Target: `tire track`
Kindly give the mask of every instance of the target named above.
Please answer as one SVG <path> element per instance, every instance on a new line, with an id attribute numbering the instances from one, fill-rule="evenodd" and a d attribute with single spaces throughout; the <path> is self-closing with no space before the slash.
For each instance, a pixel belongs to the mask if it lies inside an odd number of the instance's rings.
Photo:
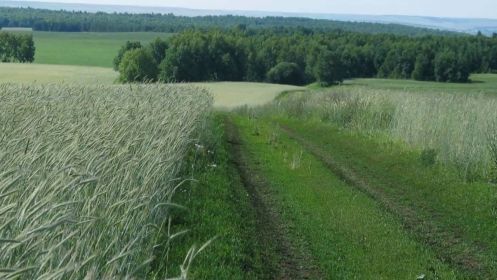
<path id="1" fill-rule="evenodd" d="M 289 225 L 283 221 L 281 214 L 281 210 L 270 191 L 268 183 L 256 166 L 250 159 L 248 154 L 241 139 L 237 128 L 233 122 L 228 118 L 225 119 L 225 127 L 228 145 L 233 164 L 240 175 L 242 183 L 249 194 L 252 206 L 257 218 L 257 230 L 262 253 L 262 263 L 269 266 L 264 268 L 265 274 L 262 278 L 267 279 L 295 280 L 300 279 L 324 279 L 323 275 L 314 262 L 303 240 L 296 241 Z"/>
<path id="2" fill-rule="evenodd" d="M 387 211 L 399 217 L 405 229 L 409 232 L 413 234 L 415 238 L 423 244 L 429 247 L 437 254 L 438 258 L 459 270 L 467 275 L 468 279 L 495 279 L 495 275 L 492 275 L 490 267 L 482 260 L 482 249 L 478 245 L 469 242 L 457 234 L 457 230 L 449 231 L 443 229 L 431 219 L 418 213 L 414 208 L 397 202 L 401 200 L 395 197 L 391 197 L 372 185 L 353 170 L 335 161 L 331 155 L 325 150 L 310 141 L 288 126 L 280 125 L 282 131 L 292 139 L 296 141 L 305 149 L 321 161 L 335 174 L 349 185 L 356 188 L 369 196 L 376 201 Z"/>

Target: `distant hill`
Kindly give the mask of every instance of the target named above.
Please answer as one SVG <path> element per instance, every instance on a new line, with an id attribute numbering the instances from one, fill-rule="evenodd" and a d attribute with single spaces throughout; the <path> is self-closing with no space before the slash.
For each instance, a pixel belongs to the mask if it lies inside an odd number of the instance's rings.
<path id="1" fill-rule="evenodd" d="M 26 1 L 1 1 L 0 6 L 9 7 L 28 7 L 44 9 L 57 10 L 97 12 L 118 13 L 159 13 L 166 14 L 171 13 L 180 16 L 186 16 L 231 15 L 235 15 L 253 17 L 300 17 L 340 21 L 378 23 L 407 25 L 416 27 L 436 29 L 474 34 L 480 31 L 485 34 L 490 35 L 497 32 L 497 19 L 454 18 L 427 17 L 417 16 L 383 15 L 384 16 L 368 15 L 325 14 L 297 13 L 265 12 L 255 11 L 232 11 L 210 10 L 192 9 L 173 7 L 151 7 L 112 5 L 73 4 L 65 3 L 57 3 Z"/>
<path id="2" fill-rule="evenodd" d="M 490 34 L 497 30 L 497 20 L 448 19 L 399 16 L 372 16 L 325 14 L 308 14 L 252 11 L 228 11 L 192 9 L 172 7 L 145 7 L 135 6 L 56 3 L 29 1 L 0 1 L 0 6 L 16 8 L 22 7 L 58 11 L 82 11 L 92 13 L 100 12 L 109 13 L 156 14 L 168 15 L 173 14 L 180 17 L 196 17 L 196 20 L 180 18 L 176 20 L 179 25 L 182 21 L 185 26 L 197 26 L 206 27 L 204 16 L 212 20 L 211 16 L 226 16 L 231 15 L 236 17 L 226 20 L 217 18 L 213 21 L 217 22 L 207 27 L 218 24 L 222 27 L 231 26 L 237 23 L 244 24 L 250 27 L 277 27 L 281 26 L 290 27 L 300 26 L 311 28 L 340 29 L 350 31 L 372 33 L 389 33 L 414 36 L 432 34 L 449 34 L 445 31 L 474 33 L 478 30 Z M 14 16 L 4 12 L 0 21 L 0 25 L 6 26 L 7 21 L 11 26 L 15 21 L 10 20 Z M 177 26 L 170 30 L 157 30 L 160 31 L 174 31 L 181 26 Z M 44 16 L 38 13 L 31 15 L 39 18 Z M 290 21 L 289 17 L 295 19 Z M 36 28 L 37 26 L 27 26 Z"/>

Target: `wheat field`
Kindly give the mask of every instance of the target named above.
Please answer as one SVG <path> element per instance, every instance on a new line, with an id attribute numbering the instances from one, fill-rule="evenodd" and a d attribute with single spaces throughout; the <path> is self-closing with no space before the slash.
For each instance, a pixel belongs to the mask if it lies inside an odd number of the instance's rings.
<path id="1" fill-rule="evenodd" d="M 206 91 L 195 87 L 180 87 L 167 85 L 81 86 L 1 84 L 0 89 L 0 279 L 142 279 L 149 273 L 157 248 L 168 247 L 175 233 L 169 232 L 170 210 L 176 206 L 171 199 L 175 189 L 185 175 L 181 173 L 186 153 L 195 143 L 195 138 L 212 104 L 212 99 Z"/>

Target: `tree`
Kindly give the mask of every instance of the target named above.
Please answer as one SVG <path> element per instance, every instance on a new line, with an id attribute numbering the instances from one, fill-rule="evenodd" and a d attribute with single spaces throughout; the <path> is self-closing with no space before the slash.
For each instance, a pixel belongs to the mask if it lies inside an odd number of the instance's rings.
<path id="1" fill-rule="evenodd" d="M 146 48 L 160 67 L 160 80 L 165 81 L 263 81 L 288 82 L 284 76 L 292 74 L 296 65 L 278 65 L 283 62 L 295 63 L 303 73 L 302 83 L 318 82 L 325 85 L 339 82 L 346 78 L 369 77 L 382 77 L 406 79 L 466 82 L 471 72 L 488 72 L 497 70 L 497 42 L 496 38 L 469 36 L 456 36 L 452 37 L 432 36 L 417 38 L 384 34 L 373 35 L 338 31 L 320 32 L 307 29 L 302 30 L 282 27 L 277 29 L 257 30 L 252 29 L 227 31 L 219 30 L 185 31 L 165 40 L 158 39 L 149 44 Z M 116 59 L 116 66 L 126 50 L 142 47 L 139 42 L 128 42 L 121 50 Z M 0 54 L 4 52 L 0 43 Z M 7 54 L 6 59 L 12 59 Z"/>
<path id="2" fill-rule="evenodd" d="M 35 52 L 35 48 L 33 38 L 31 34 L 21 34 L 5 32 L 0 32 L 0 60 L 3 62 L 8 62 L 15 61 L 23 63 L 30 63 L 34 61 Z"/>
<path id="3" fill-rule="evenodd" d="M 33 39 L 32 35 L 28 35 L 30 36 L 23 36 L 20 38 L 20 42 L 18 50 L 16 53 L 16 58 L 19 62 L 24 63 L 31 63 L 34 61 L 35 55 L 35 48 Z"/>
<path id="4" fill-rule="evenodd" d="M 445 50 L 445 51 L 440 53 L 436 56 L 434 61 L 435 67 L 435 75 L 436 81 L 441 82 L 446 82 L 450 80 L 454 75 L 457 59 L 455 53 L 449 50 Z"/>
<path id="5" fill-rule="evenodd" d="M 120 77 L 120 81 L 125 82 L 151 82 L 157 80 L 158 70 L 157 65 L 154 59 L 150 53 L 146 50 L 142 48 L 130 50 L 124 53 L 122 60 L 119 66 Z"/>
<path id="6" fill-rule="evenodd" d="M 300 85 L 304 84 L 304 77 L 303 72 L 300 68 L 296 63 L 285 62 L 281 62 L 271 69 L 267 74 L 267 81 L 271 83 L 283 84 Z"/>
<path id="7" fill-rule="evenodd" d="M 151 54 L 155 60 L 157 65 L 158 65 L 162 62 L 166 55 L 166 51 L 168 48 L 168 42 L 159 38 L 156 38 L 155 40 L 150 43 L 148 47 Z"/>
<path id="8" fill-rule="evenodd" d="M 426 53 L 422 53 L 417 56 L 413 73 L 412 72 L 412 77 L 414 80 L 423 81 L 428 81 L 435 80 L 434 68 L 431 57 Z"/>
<path id="9" fill-rule="evenodd" d="M 124 54 L 128 51 L 141 48 L 143 47 L 139 41 L 127 41 L 124 46 L 122 46 L 117 55 L 114 59 L 113 62 L 113 67 L 115 71 L 118 71 L 120 68 L 120 64 L 123 58 Z"/>
<path id="10" fill-rule="evenodd" d="M 453 51 L 449 50 L 444 50 L 438 54 L 435 58 L 434 62 L 435 66 L 435 75 L 436 81 L 443 82 L 467 82 L 469 78 L 469 71 L 466 65 L 461 62 L 461 58 L 458 58 L 457 54 Z"/>
<path id="11" fill-rule="evenodd" d="M 189 32 L 171 41 L 171 45 L 167 52 L 165 59 L 162 62 L 159 67 L 160 69 L 159 80 L 168 82 L 172 81 L 179 82 L 204 81 L 209 79 L 209 71 L 210 67 L 208 63 L 209 58 L 206 39 L 202 34 Z"/>
<path id="12" fill-rule="evenodd" d="M 324 86 L 328 86 L 343 81 L 344 75 L 344 68 L 339 58 L 339 55 L 329 50 L 323 51 L 320 60 L 319 58 L 314 68 L 314 72 L 315 78 L 317 82 Z"/>

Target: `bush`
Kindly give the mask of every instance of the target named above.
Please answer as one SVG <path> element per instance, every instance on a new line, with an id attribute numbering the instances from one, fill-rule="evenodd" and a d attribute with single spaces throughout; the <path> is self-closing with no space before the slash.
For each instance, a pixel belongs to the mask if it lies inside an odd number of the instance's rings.
<path id="1" fill-rule="evenodd" d="M 158 68 L 155 60 L 149 52 L 144 49 L 139 49 L 127 51 L 124 55 L 119 67 L 120 77 L 120 82 L 149 82 L 157 80 L 158 72 Z"/>
<path id="2" fill-rule="evenodd" d="M 120 64 L 126 52 L 132 50 L 142 48 L 142 46 L 140 42 L 138 41 L 127 41 L 125 45 L 123 46 L 122 46 L 117 55 L 114 59 L 113 62 L 113 67 L 115 71 L 118 71 L 119 69 Z"/>
<path id="3" fill-rule="evenodd" d="M 271 69 L 269 71 L 267 74 L 267 78 L 268 82 L 279 84 L 302 85 L 304 81 L 304 77 L 303 72 L 300 68 L 296 63 L 285 62 L 281 62 Z"/>

